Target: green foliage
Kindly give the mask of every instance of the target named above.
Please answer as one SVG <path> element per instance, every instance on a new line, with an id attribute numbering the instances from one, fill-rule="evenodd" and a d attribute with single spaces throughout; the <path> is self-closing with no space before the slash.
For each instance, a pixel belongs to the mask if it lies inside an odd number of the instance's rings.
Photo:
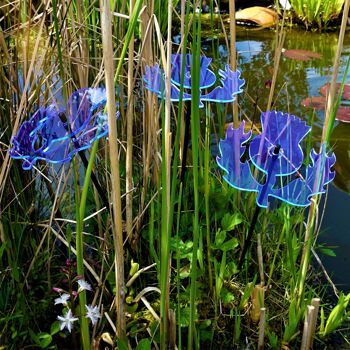
<path id="1" fill-rule="evenodd" d="M 292 9 L 295 14 L 301 21 L 305 23 L 306 27 L 316 25 L 320 28 L 326 27 L 329 22 L 334 19 L 338 17 L 344 3 L 344 0 L 290 0 L 291 5 Z M 275 2 L 279 8 L 278 0 L 275 1 Z"/>
<path id="2" fill-rule="evenodd" d="M 333 309 L 329 315 L 326 321 L 325 320 L 324 311 L 322 307 L 321 312 L 321 322 L 320 329 L 319 333 L 322 338 L 326 337 L 336 330 L 350 314 L 350 312 L 346 312 L 346 309 L 350 300 L 350 294 L 345 296 L 342 292 L 338 300 L 337 305 Z"/>

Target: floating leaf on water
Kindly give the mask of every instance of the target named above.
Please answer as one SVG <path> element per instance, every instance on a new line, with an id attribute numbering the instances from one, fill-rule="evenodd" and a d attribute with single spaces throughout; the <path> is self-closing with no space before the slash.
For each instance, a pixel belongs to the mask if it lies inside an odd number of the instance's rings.
<path id="1" fill-rule="evenodd" d="M 336 120 L 346 123 L 350 123 L 350 107 L 341 106 L 340 108 L 339 106 L 336 116 Z"/>
<path id="2" fill-rule="evenodd" d="M 282 49 L 282 54 L 286 57 L 292 59 L 303 61 L 308 61 L 312 59 L 319 59 L 323 56 L 321 54 L 311 51 L 307 50 L 295 49 L 287 50 L 289 49 Z"/>
<path id="3" fill-rule="evenodd" d="M 313 97 L 309 97 L 303 100 L 302 99 L 301 105 L 304 107 L 310 107 L 316 110 L 321 110 L 325 109 L 326 102 L 326 98 L 323 96 L 311 96 Z"/>
<path id="4" fill-rule="evenodd" d="M 345 84 L 341 99 L 344 100 L 350 100 L 350 84 Z M 329 89 L 330 83 L 327 83 L 320 88 L 320 92 L 323 96 L 327 96 Z M 337 83 L 336 86 L 336 95 L 338 95 L 341 85 L 341 83 Z"/>
<path id="5" fill-rule="evenodd" d="M 277 12 L 271 9 L 263 7 L 256 6 L 252 7 L 246 8 L 236 13 L 236 21 L 240 22 L 253 23 L 263 27 L 269 27 L 275 25 L 279 18 Z"/>

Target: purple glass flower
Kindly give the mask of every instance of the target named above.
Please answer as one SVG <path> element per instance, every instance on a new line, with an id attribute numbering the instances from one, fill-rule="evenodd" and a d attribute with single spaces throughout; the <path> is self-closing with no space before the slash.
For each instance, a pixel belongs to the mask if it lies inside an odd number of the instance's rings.
<path id="1" fill-rule="evenodd" d="M 52 104 L 45 108 L 43 107 L 36 111 L 30 119 L 21 125 L 18 132 L 12 139 L 13 146 L 10 150 L 10 156 L 15 159 L 19 159 L 23 160 L 22 168 L 26 170 L 31 169 L 37 160 L 44 160 L 53 163 L 63 163 L 71 160 L 75 153 L 90 147 L 94 141 L 108 134 L 107 115 L 102 111 L 106 101 L 105 89 L 99 88 L 86 88 L 75 91 L 71 96 L 68 102 L 68 117 L 65 116 L 65 111 Z"/>
<path id="2" fill-rule="evenodd" d="M 219 70 L 221 85 L 216 87 L 207 94 L 203 94 L 200 90 L 199 106 L 203 107 L 203 101 L 227 103 L 235 100 L 237 94 L 243 92 L 242 88 L 245 82 L 243 79 L 240 79 L 240 72 L 231 70 L 227 64 L 224 70 Z M 165 98 L 165 78 L 164 73 L 157 63 L 154 67 L 146 66 L 146 72 L 143 78 L 147 89 L 156 93 L 159 98 Z M 171 90 L 170 95 L 171 101 L 176 102 L 180 100 L 180 90 L 182 66 L 182 54 L 172 54 L 171 85 Z M 200 76 L 199 85 L 201 90 L 212 87 L 216 81 L 216 76 L 209 68 L 210 64 L 212 60 L 204 56 L 200 56 Z M 191 70 L 192 54 L 186 54 L 184 61 L 184 71 L 183 88 L 189 90 L 192 88 L 191 75 Z M 184 92 L 182 100 L 187 102 L 192 98 L 190 93 Z"/>
<path id="3" fill-rule="evenodd" d="M 328 155 L 323 144 L 318 155 L 313 148 L 310 153 L 311 164 L 302 170 L 304 156 L 300 143 L 311 129 L 306 123 L 296 116 L 281 112 L 273 111 L 262 113 L 261 118 L 263 129 L 262 133 L 251 141 L 249 148 L 249 156 L 244 156 L 246 145 L 251 136 L 251 132 L 244 133 L 244 120 L 236 130 L 230 125 L 227 130 L 225 139 L 220 141 L 220 149 L 221 157 L 217 156 L 217 164 L 227 173 L 223 178 L 233 187 L 241 190 L 258 192 L 257 203 L 260 207 L 268 207 L 268 197 L 274 197 L 293 205 L 305 207 L 311 204 L 310 198 L 314 195 L 324 193 L 326 185 L 334 179 L 335 172 L 330 171 L 335 162 L 335 153 Z M 260 170 L 264 175 L 263 183 L 255 177 Z"/>

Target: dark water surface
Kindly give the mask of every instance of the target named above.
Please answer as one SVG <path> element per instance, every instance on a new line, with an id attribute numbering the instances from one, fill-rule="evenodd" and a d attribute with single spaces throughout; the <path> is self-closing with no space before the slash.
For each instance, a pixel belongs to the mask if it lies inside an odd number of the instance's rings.
<path id="1" fill-rule="evenodd" d="M 321 54 L 322 58 L 304 62 L 293 60 L 282 56 L 278 75 L 274 105 L 274 109 L 292 113 L 306 120 L 311 126 L 312 111 L 301 106 L 301 101 L 309 96 L 320 96 L 319 88 L 330 80 L 338 41 L 338 32 L 327 33 L 307 32 L 300 30 L 288 29 L 283 47 L 287 49 L 296 49 L 311 50 Z M 334 250 L 337 256 L 331 257 L 318 253 L 321 261 L 337 286 L 344 291 L 350 291 L 350 156 L 350 124 L 336 122 L 332 137 L 331 143 L 337 158 L 335 181 L 330 185 L 327 202 L 318 243 L 323 243 L 329 246 L 337 246 Z M 253 101 L 257 101 L 258 106 L 265 111 L 269 92 L 268 85 L 269 81 L 272 77 L 274 49 L 276 40 L 274 31 L 266 29 L 257 31 L 248 30 L 240 28 L 237 34 L 238 65 L 246 82 L 245 90 L 251 97 L 242 97 L 239 102 L 248 117 L 259 120 L 260 112 L 255 109 Z M 318 147 L 324 116 L 323 111 L 318 111 L 314 117 L 312 132 L 314 146 Z M 345 36 L 338 82 L 342 80 L 347 60 L 350 54 L 350 30 Z M 225 45 L 219 45 L 218 54 L 222 60 L 227 59 L 227 51 L 224 49 Z M 348 72 L 346 79 L 346 83 L 350 84 L 350 73 Z"/>

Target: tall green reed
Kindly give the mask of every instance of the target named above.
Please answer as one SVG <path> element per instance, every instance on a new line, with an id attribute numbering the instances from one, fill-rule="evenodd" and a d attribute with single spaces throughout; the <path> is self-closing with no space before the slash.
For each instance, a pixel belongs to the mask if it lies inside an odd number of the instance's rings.
<path id="1" fill-rule="evenodd" d="M 193 18 L 193 32 L 191 78 L 192 85 L 191 89 L 192 93 L 191 108 L 191 130 L 192 152 L 193 176 L 193 189 L 194 203 L 193 226 L 193 247 L 191 263 L 190 288 L 190 315 L 188 337 L 188 349 L 192 350 L 194 341 L 196 336 L 195 322 L 196 306 L 196 295 L 197 273 L 197 262 L 199 238 L 200 234 L 199 221 L 199 151 L 200 129 L 199 95 L 200 89 L 200 56 L 201 34 L 201 17 L 199 16 Z"/>
<path id="2" fill-rule="evenodd" d="M 170 243 L 171 229 L 169 225 L 171 219 L 169 209 L 171 205 L 170 169 L 171 167 L 171 130 L 170 126 L 171 108 L 171 103 L 170 99 L 171 93 L 171 78 L 172 22 L 172 1 L 169 0 L 167 10 L 168 18 L 167 45 L 167 49 L 165 69 L 165 96 L 164 111 L 162 114 L 162 164 L 161 181 L 162 185 L 161 198 L 161 211 L 162 215 L 161 224 L 161 247 L 160 266 L 161 276 L 160 275 L 161 294 L 160 315 L 161 313 L 160 341 L 161 349 L 166 349 L 169 338 L 169 324 L 170 290 L 169 285 Z"/>
<path id="3" fill-rule="evenodd" d="M 337 103 L 334 103 L 336 90 L 336 82 L 339 69 L 341 53 L 343 48 L 343 44 L 348 15 L 349 14 L 350 0 L 346 0 L 345 2 L 337 49 L 333 69 L 331 84 L 327 99 L 327 104 L 321 140 L 321 146 L 323 143 L 326 148 L 328 147 L 331 133 L 333 127 L 337 109 Z M 315 220 L 317 213 L 318 202 L 319 198 L 315 196 L 310 207 L 308 217 L 304 241 L 304 245 L 301 263 L 301 271 L 298 283 L 298 292 L 297 305 L 300 307 L 304 293 L 305 281 L 310 259 L 311 249 L 313 242 L 313 233 L 315 229 Z M 346 70 L 348 72 L 349 64 L 349 59 Z M 314 181 L 321 181 L 317 177 Z M 339 99 L 341 94 L 340 92 Z"/>

